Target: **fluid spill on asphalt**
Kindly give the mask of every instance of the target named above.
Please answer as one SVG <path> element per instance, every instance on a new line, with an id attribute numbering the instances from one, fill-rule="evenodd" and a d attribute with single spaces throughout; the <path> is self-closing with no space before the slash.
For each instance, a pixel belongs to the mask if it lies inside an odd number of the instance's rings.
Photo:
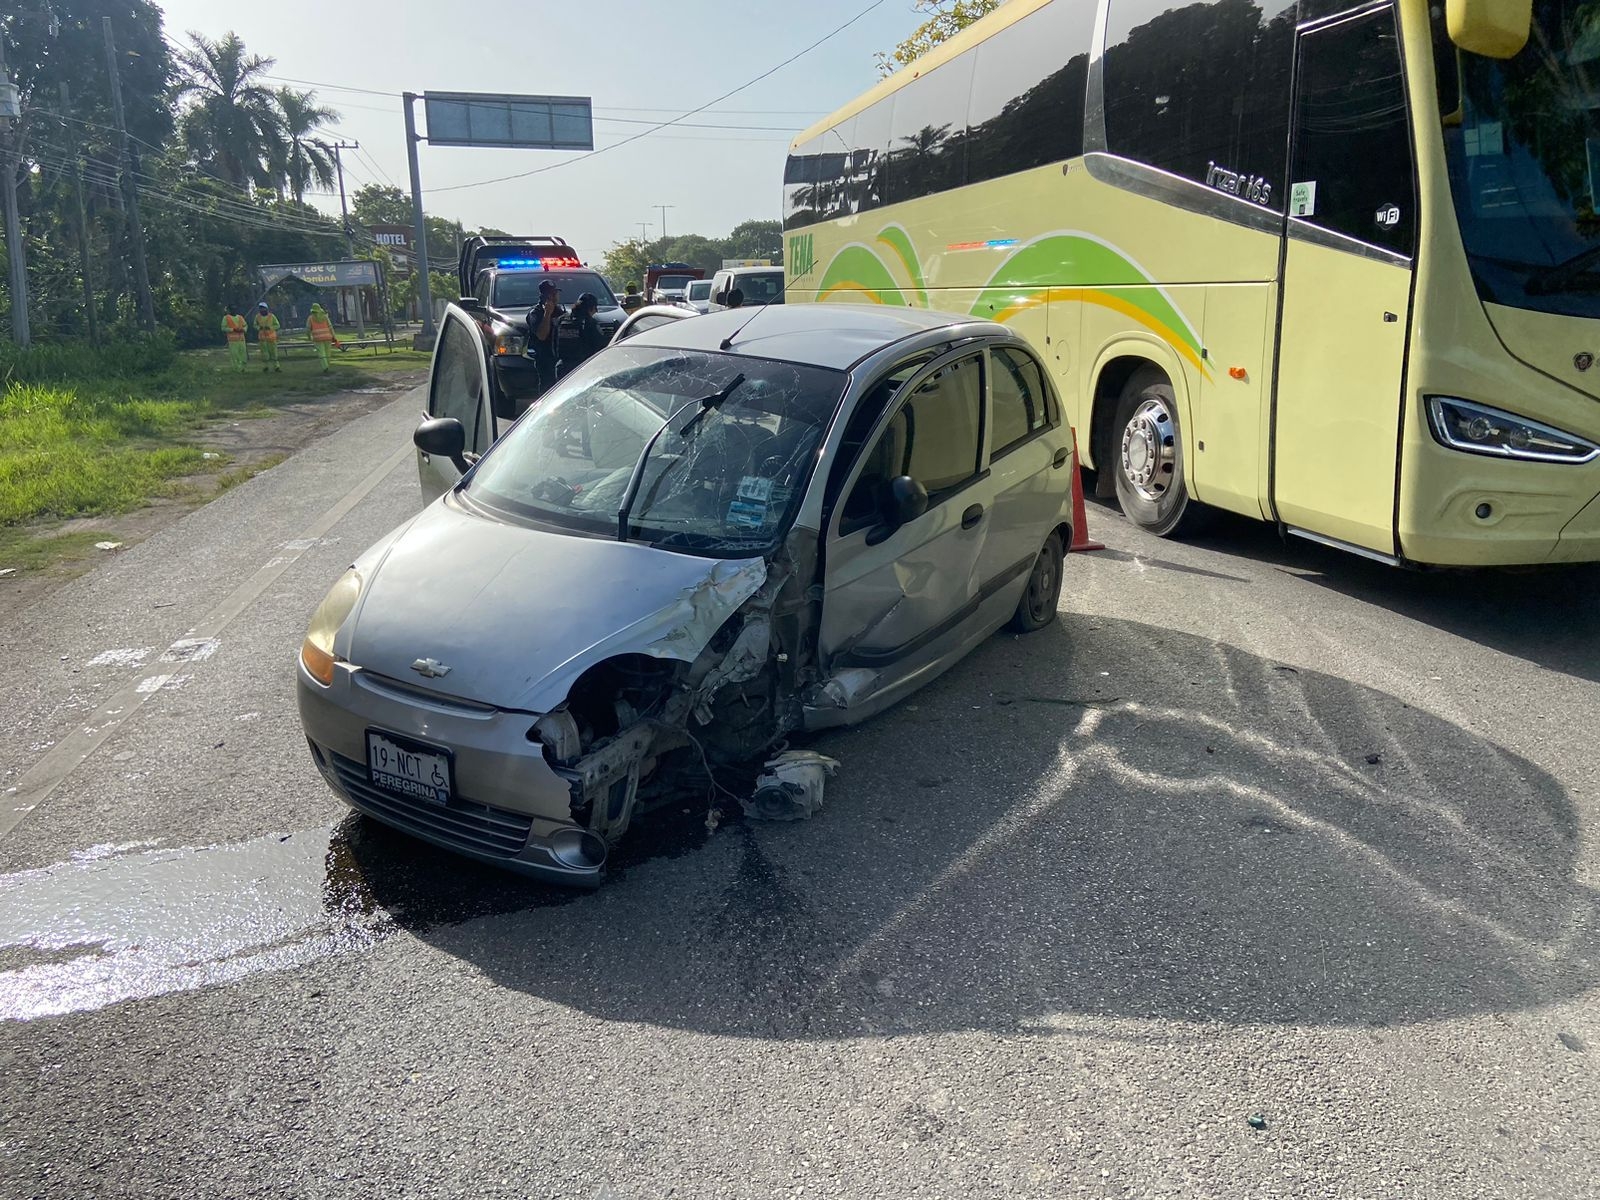
<path id="1" fill-rule="evenodd" d="M 430 847 L 353 815 L 335 826 L 210 847 L 148 848 L 142 844 L 94 847 L 52 866 L 0 876 L 0 1020 L 29 1020 L 97 1009 L 110 1004 L 220 984 L 371 948 L 392 934 L 585 900 L 587 893 L 549 887 Z M 705 841 L 705 825 L 683 821 L 637 836 L 616 865 L 685 853 Z"/>

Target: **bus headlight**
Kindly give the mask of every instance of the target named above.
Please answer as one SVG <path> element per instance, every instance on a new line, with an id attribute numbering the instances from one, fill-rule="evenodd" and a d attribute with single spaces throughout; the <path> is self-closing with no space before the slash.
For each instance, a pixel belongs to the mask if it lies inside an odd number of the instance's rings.
<path id="1" fill-rule="evenodd" d="M 1585 439 L 1509 413 L 1473 402 L 1451 397 L 1433 396 L 1426 399 L 1431 432 L 1440 445 L 1465 452 L 1528 461 L 1582 464 L 1600 457 L 1600 446 Z"/>
<path id="2" fill-rule="evenodd" d="M 332 649 L 335 635 L 354 609 L 361 592 L 362 578 L 351 568 L 333 587 L 313 614 L 303 641 L 300 658 L 307 672 L 325 687 L 333 682 L 336 658 Z"/>

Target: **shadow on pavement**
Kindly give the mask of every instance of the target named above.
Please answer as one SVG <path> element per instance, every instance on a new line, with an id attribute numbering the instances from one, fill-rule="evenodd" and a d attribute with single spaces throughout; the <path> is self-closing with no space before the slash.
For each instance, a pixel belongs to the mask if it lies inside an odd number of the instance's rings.
<path id="1" fill-rule="evenodd" d="M 1596 895 L 1573 879 L 1579 835 L 1572 803 L 1550 775 L 1478 736 L 1381 693 L 1140 622 L 1065 615 L 1060 623 L 1029 638 L 997 637 L 938 683 L 868 725 L 817 742 L 844 763 L 819 818 L 793 826 L 739 823 L 706 836 L 697 814 L 668 846 L 638 845 L 636 861 L 597 894 L 549 893 L 385 836 L 353 836 L 329 857 L 337 876 L 440 950 L 470 962 L 503 986 L 610 1019 L 757 1037 L 832 1037 L 962 1030 L 1067 1032 L 1080 1015 L 1229 1023 L 1388 1025 L 1543 1005 L 1596 985 Z"/>
<path id="2" fill-rule="evenodd" d="M 1095 554 L 1127 561 L 1135 557 L 1146 565 L 1237 581 L 1238 577 L 1224 572 L 1229 559 L 1249 559 L 1285 571 L 1316 585 L 1549 669 L 1600 683 L 1600 564 L 1507 568 L 1417 570 L 1395 568 L 1291 536 L 1282 538 L 1273 526 L 1220 512 L 1213 528 L 1185 544 L 1217 555 L 1209 570 L 1115 550 Z M 1091 530 L 1098 521 L 1125 521 L 1113 507 L 1091 509 Z M 1136 532 L 1152 552 L 1173 555 L 1173 544 Z"/>

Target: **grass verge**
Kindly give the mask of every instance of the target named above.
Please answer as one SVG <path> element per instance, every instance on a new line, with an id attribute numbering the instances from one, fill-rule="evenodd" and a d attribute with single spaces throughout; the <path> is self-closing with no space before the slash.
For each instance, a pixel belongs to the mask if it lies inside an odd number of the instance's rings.
<path id="1" fill-rule="evenodd" d="M 0 549 L 0 567 L 24 568 L 77 552 L 80 534 L 59 537 L 23 528 L 46 522 L 124 513 L 183 488 L 181 478 L 224 471 L 227 456 L 207 455 L 188 439 L 214 417 L 268 416 L 279 406 L 306 398 L 378 386 L 396 372 L 426 368 L 429 356 L 408 350 L 376 355 L 358 350 L 337 356 L 326 374 L 314 357 L 287 358 L 280 373 L 262 373 L 254 354 L 246 372 L 233 372 L 225 351 L 206 351 L 160 357 L 76 348 L 46 347 L 0 364 Z M 255 463 L 218 476 L 221 487 L 233 487 L 273 463 Z"/>

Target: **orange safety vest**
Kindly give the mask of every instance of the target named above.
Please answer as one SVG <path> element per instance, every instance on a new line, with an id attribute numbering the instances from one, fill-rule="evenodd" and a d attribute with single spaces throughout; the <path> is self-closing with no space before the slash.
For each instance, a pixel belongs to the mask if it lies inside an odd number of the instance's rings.
<path id="1" fill-rule="evenodd" d="M 313 342 L 331 342 L 335 340 L 331 323 L 313 317 L 307 322 Z"/>
<path id="2" fill-rule="evenodd" d="M 278 338 L 278 330 L 279 322 L 275 314 L 269 314 L 265 316 L 256 316 L 255 320 L 258 333 L 258 340 L 266 342 L 276 342 Z"/>
<path id="3" fill-rule="evenodd" d="M 224 325 L 228 343 L 245 341 L 246 333 L 246 326 L 245 319 L 241 316 L 230 315 L 224 316 Z"/>

